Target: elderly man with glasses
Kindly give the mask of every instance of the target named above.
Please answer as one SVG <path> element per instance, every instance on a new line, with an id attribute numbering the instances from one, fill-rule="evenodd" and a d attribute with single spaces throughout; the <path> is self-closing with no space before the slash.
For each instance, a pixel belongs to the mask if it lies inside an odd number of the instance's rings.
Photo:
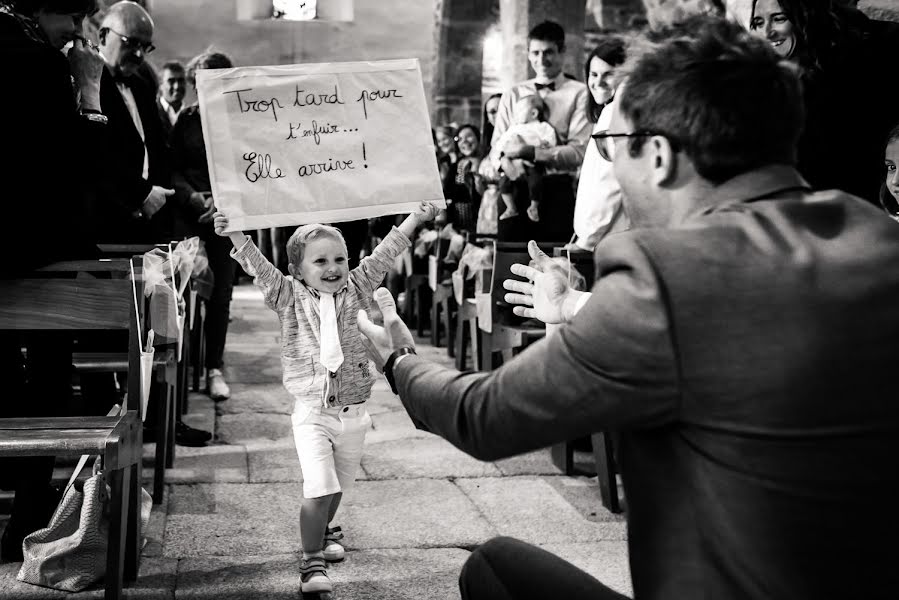
<path id="1" fill-rule="evenodd" d="M 106 64 L 101 83 L 101 104 L 108 121 L 110 139 L 104 160 L 106 168 L 100 187 L 100 210 L 102 222 L 98 230 L 101 241 L 133 243 L 165 241 L 171 233 L 172 213 L 166 206 L 168 197 L 172 194 L 164 134 L 156 109 L 154 86 L 138 75 L 146 55 L 156 49 L 152 43 L 154 24 L 146 10 L 134 2 L 122 1 L 111 6 L 99 29 L 100 52 Z"/>

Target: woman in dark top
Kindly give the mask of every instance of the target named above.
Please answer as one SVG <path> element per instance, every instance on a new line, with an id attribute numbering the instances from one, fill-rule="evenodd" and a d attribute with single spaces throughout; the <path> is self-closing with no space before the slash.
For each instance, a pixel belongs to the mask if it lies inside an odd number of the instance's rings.
<path id="1" fill-rule="evenodd" d="M 207 307 L 205 325 L 207 384 L 209 396 L 214 400 L 225 400 L 230 397 L 230 390 L 223 376 L 223 356 L 228 327 L 236 263 L 230 257 L 230 243 L 227 238 L 215 235 L 212 225 L 212 215 L 215 210 L 212 194 L 199 106 L 195 104 L 182 111 L 172 131 L 171 142 L 173 173 L 173 182 L 176 192 L 176 199 L 181 207 L 183 216 L 193 234 L 197 235 L 204 241 L 210 268 L 214 276 L 214 285 Z M 187 67 L 187 78 L 191 85 L 196 86 L 196 70 L 208 68 L 232 68 L 232 63 L 228 57 L 219 53 L 204 53 L 191 60 Z"/>
<path id="2" fill-rule="evenodd" d="M 899 24 L 872 20 L 855 8 L 835 0 L 754 0 L 749 25 L 751 32 L 768 40 L 778 54 L 801 67 L 804 88 L 806 123 L 798 148 L 798 166 L 801 173 L 815 189 L 841 189 L 876 204 L 880 187 L 883 140 L 893 123 L 899 120 L 899 106 L 891 95 L 882 93 L 884 73 L 890 73 L 899 51 Z"/>
<path id="3" fill-rule="evenodd" d="M 478 169 L 481 160 L 479 151 L 480 141 L 480 133 L 475 125 L 466 124 L 459 127 L 455 139 L 458 150 L 458 159 L 449 173 L 448 177 L 444 182 L 444 190 L 447 201 L 447 219 L 457 232 L 466 231 L 475 232 L 480 197 L 476 189 L 476 180 Z"/>

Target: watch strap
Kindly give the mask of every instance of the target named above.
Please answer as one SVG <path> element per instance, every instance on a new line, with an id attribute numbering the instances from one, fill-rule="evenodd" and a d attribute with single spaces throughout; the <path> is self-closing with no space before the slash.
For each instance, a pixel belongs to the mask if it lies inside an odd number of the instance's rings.
<path id="1" fill-rule="evenodd" d="M 410 354 L 416 354 L 415 348 L 406 346 L 394 351 L 388 358 L 384 366 L 384 373 L 393 393 L 398 395 L 393 370 L 394 364 L 399 357 Z"/>

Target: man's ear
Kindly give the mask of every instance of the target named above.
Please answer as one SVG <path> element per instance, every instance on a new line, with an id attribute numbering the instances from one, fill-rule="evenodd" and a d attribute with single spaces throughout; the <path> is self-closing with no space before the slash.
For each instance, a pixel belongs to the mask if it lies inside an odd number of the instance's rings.
<path id="1" fill-rule="evenodd" d="M 652 161 L 651 165 L 653 182 L 657 185 L 664 185 L 675 179 L 677 175 L 678 165 L 678 156 L 668 139 L 663 136 L 653 136 L 649 141 L 646 150 L 650 151 L 652 155 Z"/>

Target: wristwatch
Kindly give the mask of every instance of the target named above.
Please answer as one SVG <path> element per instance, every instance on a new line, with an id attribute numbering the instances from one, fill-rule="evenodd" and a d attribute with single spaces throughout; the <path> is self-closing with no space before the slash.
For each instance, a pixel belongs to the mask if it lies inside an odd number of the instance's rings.
<path id="1" fill-rule="evenodd" d="M 398 395 L 393 370 L 394 364 L 399 357 L 410 354 L 416 354 L 415 348 L 406 346 L 395 350 L 388 358 L 384 366 L 384 373 L 393 393 Z"/>
<path id="2" fill-rule="evenodd" d="M 91 109 L 80 109 L 80 115 L 86 119 L 93 122 L 104 124 L 104 125 L 108 123 L 108 119 L 106 115 L 103 114 L 99 111 Z"/>

